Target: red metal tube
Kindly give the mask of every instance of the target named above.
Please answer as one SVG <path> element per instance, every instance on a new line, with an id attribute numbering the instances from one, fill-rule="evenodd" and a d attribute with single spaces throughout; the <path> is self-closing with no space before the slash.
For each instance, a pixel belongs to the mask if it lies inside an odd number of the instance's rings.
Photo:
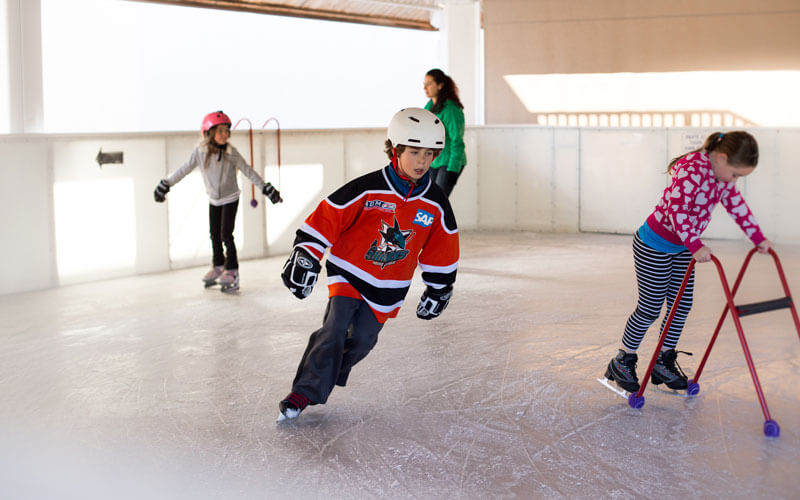
<path id="1" fill-rule="evenodd" d="M 278 119 L 274 117 L 270 117 L 263 123 L 261 128 L 264 129 L 269 122 L 274 121 L 276 125 L 277 157 L 278 179 L 277 184 L 277 188 L 280 192 L 281 186 L 280 176 L 281 164 L 281 130 L 280 125 Z"/>
<path id="2" fill-rule="evenodd" d="M 658 357 L 660 351 L 666 338 L 666 334 L 677 311 L 677 307 L 683 295 L 696 262 L 693 258 L 687 268 L 685 275 L 678 292 L 674 300 L 666 322 L 662 330 L 659 341 L 649 364 L 646 372 L 642 379 L 639 390 L 636 394 L 637 399 L 642 397 L 644 391 Z"/>
<path id="3" fill-rule="evenodd" d="M 250 164 L 251 168 L 255 168 L 254 165 L 254 157 L 253 134 L 253 129 L 252 124 L 248 118 L 242 118 L 233 126 L 234 130 L 238 124 L 243 121 L 247 122 L 249 126 L 249 135 L 250 157 Z M 255 186 L 251 182 L 251 205 L 253 208 L 257 207 L 258 203 L 255 196 Z"/>

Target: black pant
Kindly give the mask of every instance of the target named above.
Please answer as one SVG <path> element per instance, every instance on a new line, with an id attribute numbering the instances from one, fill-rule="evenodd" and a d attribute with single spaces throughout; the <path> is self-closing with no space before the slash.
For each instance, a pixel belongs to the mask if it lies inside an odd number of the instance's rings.
<path id="1" fill-rule="evenodd" d="M 457 173 L 449 171 L 443 165 L 442 167 L 430 169 L 432 181 L 439 185 L 449 199 L 449 197 L 459 177 L 466 166 L 462 166 L 461 171 Z"/>
<path id="2" fill-rule="evenodd" d="M 234 226 L 239 203 L 238 199 L 234 202 L 219 206 L 209 205 L 209 215 L 210 237 L 212 242 L 213 258 L 212 262 L 214 266 L 220 266 L 224 265 L 225 269 L 232 270 L 238 269 L 238 257 L 233 235 Z M 223 252 L 223 244 L 224 244 L 226 252 Z"/>
<path id="3" fill-rule="evenodd" d="M 305 352 L 299 365 L 293 384 L 292 391 L 305 395 L 313 404 L 325 404 L 334 385 L 345 386 L 352 367 L 366 356 L 377 343 L 378 334 L 384 325 L 377 321 L 373 312 L 365 301 L 348 297 L 334 296 L 329 299 L 324 318 L 322 327 L 311 335 Z"/>

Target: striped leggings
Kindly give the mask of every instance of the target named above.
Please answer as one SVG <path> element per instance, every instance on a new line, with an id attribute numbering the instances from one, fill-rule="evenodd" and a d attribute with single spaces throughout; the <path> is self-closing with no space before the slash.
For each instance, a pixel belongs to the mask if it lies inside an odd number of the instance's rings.
<path id="1" fill-rule="evenodd" d="M 622 341 L 624 347 L 633 351 L 638 348 L 648 328 L 658 319 L 666 298 L 667 311 L 670 310 L 692 258 L 692 254 L 688 250 L 675 254 L 664 253 L 653 249 L 644 244 L 637 234 L 634 238 L 633 245 L 634 260 L 639 296 L 636 308 L 627 321 Z M 693 302 L 694 268 L 664 342 L 665 347 L 675 349 Z M 661 324 L 660 332 L 662 333 L 667 317 L 666 313 Z"/>

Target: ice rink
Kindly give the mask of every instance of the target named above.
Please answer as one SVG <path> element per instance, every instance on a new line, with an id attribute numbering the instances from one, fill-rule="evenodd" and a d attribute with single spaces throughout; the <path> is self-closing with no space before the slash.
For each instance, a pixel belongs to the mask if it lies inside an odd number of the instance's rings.
<path id="1" fill-rule="evenodd" d="M 778 439 L 763 436 L 764 419 L 732 322 L 728 318 L 701 377 L 697 398 L 674 396 L 648 387 L 644 409 L 636 410 L 596 381 L 619 345 L 624 324 L 636 301 L 630 236 L 509 232 L 462 232 L 462 255 L 454 297 L 443 316 L 427 323 L 413 314 L 422 288 L 418 275 L 399 317 L 387 323 L 373 352 L 353 370 L 348 387 L 337 387 L 326 405 L 309 407 L 296 421 L 276 424 L 277 402 L 286 395 L 310 333 L 320 325 L 327 297 L 323 279 L 309 299 L 300 302 L 282 287 L 279 275 L 285 256 L 241 262 L 241 293 L 229 296 L 202 286 L 203 267 L 0 297 L 0 495 L 4 498 L 367 498 L 797 498 L 800 462 L 800 342 L 788 309 L 742 318 L 770 412 L 782 429 Z M 677 361 L 692 376 L 722 310 L 724 296 L 713 264 L 698 265 L 695 305 L 678 348 L 695 354 Z M 783 297 L 771 258 L 756 254 L 736 300 L 738 304 Z M 708 241 L 732 282 L 749 247 L 745 241 Z M 776 246 L 792 291 L 800 295 L 800 246 Z M 641 348 L 638 374 L 643 374 L 657 340 L 654 325 Z"/>

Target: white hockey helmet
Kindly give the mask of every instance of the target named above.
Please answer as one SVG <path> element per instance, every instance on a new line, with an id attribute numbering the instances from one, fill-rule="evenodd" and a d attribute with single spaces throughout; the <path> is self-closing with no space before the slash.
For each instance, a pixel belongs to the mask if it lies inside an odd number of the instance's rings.
<path id="1" fill-rule="evenodd" d="M 429 111 L 421 108 L 410 107 L 401 110 L 394 115 L 388 127 L 388 137 L 391 141 L 393 146 L 403 145 L 415 147 L 435 149 L 443 149 L 445 144 L 445 130 L 443 124 L 436 115 Z"/>

